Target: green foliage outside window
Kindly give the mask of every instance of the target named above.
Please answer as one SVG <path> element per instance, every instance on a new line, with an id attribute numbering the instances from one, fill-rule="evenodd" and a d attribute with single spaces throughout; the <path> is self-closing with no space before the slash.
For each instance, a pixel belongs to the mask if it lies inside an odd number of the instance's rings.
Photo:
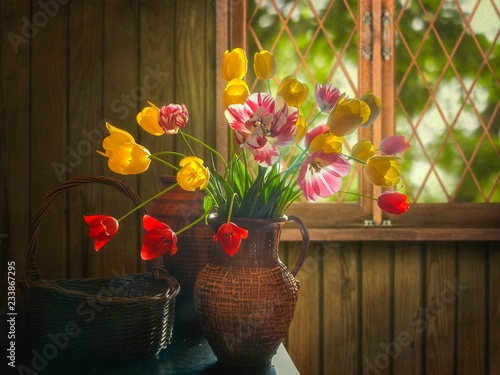
<path id="1" fill-rule="evenodd" d="M 461 2 L 428 0 L 420 2 L 407 0 L 396 1 L 393 17 L 395 24 L 395 82 L 386 82 L 394 88 L 396 131 L 411 141 L 412 148 L 405 153 L 402 163 L 404 174 L 404 192 L 413 203 L 482 202 L 500 202 L 500 43 L 500 15 L 487 0 Z M 358 95 L 358 28 L 362 21 L 356 21 L 358 10 L 356 1 L 322 0 L 309 1 L 249 0 L 249 56 L 261 49 L 273 49 L 279 64 L 278 73 L 279 79 L 292 71 L 301 80 L 308 83 L 312 92 L 314 83 L 332 83 L 351 96 Z M 314 99 L 312 93 L 303 108 L 305 114 L 314 113 Z M 266 90 L 265 86 L 250 77 L 249 84 L 255 89 Z M 347 182 L 349 190 L 356 188 L 358 178 Z M 347 148 L 357 139 L 347 139 Z M 324 27 L 319 27 L 318 18 L 322 20 Z M 345 196 L 343 201 L 356 199 Z"/>

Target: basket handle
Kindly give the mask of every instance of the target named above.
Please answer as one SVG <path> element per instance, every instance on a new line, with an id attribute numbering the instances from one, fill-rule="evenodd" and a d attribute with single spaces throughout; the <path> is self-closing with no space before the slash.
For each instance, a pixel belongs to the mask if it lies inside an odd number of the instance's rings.
<path id="1" fill-rule="evenodd" d="M 73 187 L 90 183 L 97 183 L 107 185 L 115 188 L 133 201 L 134 205 L 139 205 L 141 200 L 137 193 L 127 184 L 120 180 L 111 177 L 101 176 L 85 176 L 70 179 L 55 188 L 46 196 L 38 210 L 31 221 L 30 230 L 29 248 L 26 261 L 26 267 L 25 271 L 26 277 L 26 282 L 29 286 L 31 280 L 40 279 L 40 271 L 37 250 L 37 245 L 40 225 L 43 219 L 45 211 L 48 209 L 51 203 L 55 198 L 66 190 Z M 158 257 L 154 261 L 152 273 L 154 279 L 159 280 L 162 274 L 166 274 L 167 272 L 164 267 L 162 257 Z M 142 216 L 147 213 L 145 208 L 141 207 L 138 211 Z"/>
<path id="2" fill-rule="evenodd" d="M 292 215 L 287 216 L 288 221 L 294 222 L 298 226 L 301 233 L 302 238 L 302 242 L 301 253 L 296 263 L 291 272 L 293 276 L 296 276 L 303 264 L 307 256 L 309 246 L 310 242 L 309 235 L 307 228 L 303 221 L 297 217 Z"/>

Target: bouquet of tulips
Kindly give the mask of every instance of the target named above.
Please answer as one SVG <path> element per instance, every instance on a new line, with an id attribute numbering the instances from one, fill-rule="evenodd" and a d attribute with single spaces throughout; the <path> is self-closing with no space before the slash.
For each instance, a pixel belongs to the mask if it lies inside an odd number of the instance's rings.
<path id="1" fill-rule="evenodd" d="M 342 149 L 344 136 L 354 133 L 360 127 L 367 127 L 374 123 L 381 110 L 380 100 L 370 91 L 358 99 L 351 98 L 330 84 L 315 86 L 314 94 L 318 112 L 308 124 L 300 108 L 309 94 L 308 86 L 290 74 L 280 81 L 275 98 L 271 94 L 271 79 L 276 75 L 277 65 L 273 54 L 266 50 L 254 55 L 254 69 L 257 77 L 268 82 L 269 92 L 250 93 L 248 85 L 243 79 L 247 72 L 248 61 L 243 48 L 225 52 L 222 67 L 222 77 L 227 83 L 224 93 L 225 116 L 238 147 L 231 147 L 232 153 L 227 160 L 216 150 L 185 131 L 189 117 L 185 104 L 170 104 L 160 107 L 150 102 L 136 117 L 138 124 L 147 132 L 155 136 L 180 136 L 187 147 L 188 154 L 171 151 L 152 153 L 145 147 L 137 143 L 131 134 L 108 123 L 109 136 L 103 140 L 104 152 L 97 151 L 108 160 L 108 166 L 114 172 L 125 175 L 144 173 L 152 161 L 163 163 L 177 174 L 177 184 L 166 189 L 171 189 L 178 185 L 188 191 L 205 189 L 204 215 L 189 225 L 175 232 L 167 225 L 147 215 L 142 220 L 146 231 L 140 256 L 145 260 L 177 252 L 177 236 L 205 218 L 215 210 L 219 216 L 227 217 L 227 222 L 221 226 L 214 237 L 228 254 L 233 255 L 238 251 L 241 242 L 247 235 L 247 230 L 231 223 L 231 217 L 274 218 L 284 215 L 288 207 L 302 195 L 311 202 L 334 195 L 342 189 L 342 179 L 351 173 L 351 162 L 362 164 L 364 177 L 373 184 L 385 187 L 394 187 L 399 183 L 401 170 L 399 154 L 405 151 L 409 146 L 404 137 L 396 135 L 383 139 L 377 149 L 369 140 L 362 140 L 355 144 L 347 155 Z M 90 228 L 89 235 L 96 240 L 95 249 L 99 249 L 116 234 L 120 222 L 137 208 L 118 219 L 105 215 L 84 216 Z M 387 190 L 375 199 L 382 210 L 400 216 L 410 208 L 406 196 L 396 190 Z M 224 169 L 218 171 L 214 162 L 209 166 L 193 152 L 192 142 L 203 145 L 213 156 L 212 160 L 220 159 Z M 177 167 L 161 158 L 167 154 L 181 158 Z M 323 114 L 326 118 L 324 123 L 313 127 L 312 123 Z M 163 190 L 143 203 L 143 206 L 167 191 Z"/>

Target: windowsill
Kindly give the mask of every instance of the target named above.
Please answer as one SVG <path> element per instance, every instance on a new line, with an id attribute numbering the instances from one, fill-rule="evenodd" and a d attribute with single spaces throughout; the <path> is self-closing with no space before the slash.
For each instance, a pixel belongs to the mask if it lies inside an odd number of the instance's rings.
<path id="1" fill-rule="evenodd" d="M 465 203 L 443 204 L 419 204 L 411 206 L 409 211 L 402 216 L 390 215 L 382 217 L 382 221 L 387 220 L 390 225 L 364 225 L 366 220 L 371 218 L 363 212 L 361 206 L 355 204 L 303 203 L 293 203 L 289 209 L 286 215 L 294 215 L 302 219 L 308 228 L 311 241 L 500 241 L 500 203 L 481 204 Z M 301 241 L 300 232 L 292 225 L 287 224 L 282 231 L 281 240 L 286 241 Z"/>
<path id="2" fill-rule="evenodd" d="M 500 230 L 497 228 L 437 228 L 390 226 L 368 226 L 364 227 L 326 228 L 309 228 L 309 236 L 311 241 L 500 241 Z M 301 235 L 298 229 L 291 227 L 282 229 L 281 241 L 302 241 Z"/>

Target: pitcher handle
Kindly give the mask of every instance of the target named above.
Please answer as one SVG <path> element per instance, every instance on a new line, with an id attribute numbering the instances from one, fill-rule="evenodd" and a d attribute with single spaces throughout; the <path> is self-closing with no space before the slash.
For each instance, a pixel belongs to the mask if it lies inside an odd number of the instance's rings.
<path id="1" fill-rule="evenodd" d="M 302 244 L 301 253 L 296 263 L 291 272 L 294 277 L 296 276 L 303 264 L 307 256 L 310 241 L 309 236 L 308 230 L 306 226 L 301 219 L 295 216 L 291 215 L 287 216 L 288 220 L 295 223 L 298 226 L 302 236 Z"/>

